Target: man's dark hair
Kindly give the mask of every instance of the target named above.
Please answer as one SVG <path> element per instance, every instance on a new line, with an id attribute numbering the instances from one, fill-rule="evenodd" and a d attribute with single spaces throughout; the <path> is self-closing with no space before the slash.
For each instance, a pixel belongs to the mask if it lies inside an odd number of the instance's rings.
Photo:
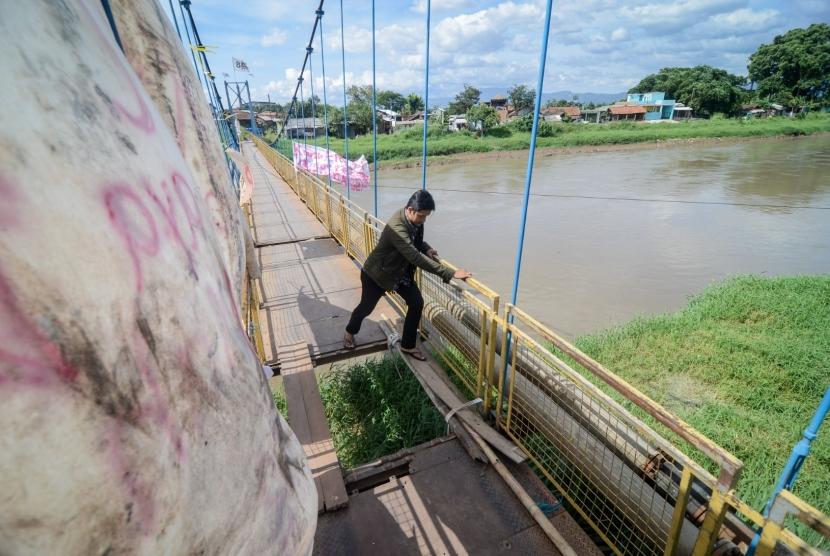
<path id="1" fill-rule="evenodd" d="M 410 208 L 416 212 L 424 210 L 433 211 L 435 210 L 435 203 L 433 198 L 429 192 L 425 190 L 418 190 L 411 196 L 406 205 L 406 208 Z"/>

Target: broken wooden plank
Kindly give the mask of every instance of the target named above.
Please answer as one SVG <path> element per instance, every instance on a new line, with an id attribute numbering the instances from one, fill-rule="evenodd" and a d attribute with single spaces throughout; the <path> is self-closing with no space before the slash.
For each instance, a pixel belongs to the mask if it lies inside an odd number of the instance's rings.
<path id="1" fill-rule="evenodd" d="M 399 353 L 427 391 L 431 391 L 447 406 L 452 409 L 460 407 L 468 401 L 460 397 L 440 378 L 440 374 L 445 372 L 430 358 L 426 361 L 419 361 L 400 352 L 400 347 L 396 344 L 392 349 Z M 489 444 L 516 463 L 525 462 L 526 456 L 522 450 L 512 442 L 497 432 L 485 422 L 476 411 L 466 408 L 455 413 L 454 417 L 459 419 L 477 433 Z M 389 334 L 392 329 L 387 319 L 383 319 L 382 326 Z"/>
<path id="2" fill-rule="evenodd" d="M 318 490 L 318 511 L 328 511 L 336 509 L 348 503 L 348 498 L 339 461 L 336 454 L 327 423 L 307 344 L 300 343 L 280 347 L 278 351 L 284 383 L 290 423 L 304 450 Z"/>

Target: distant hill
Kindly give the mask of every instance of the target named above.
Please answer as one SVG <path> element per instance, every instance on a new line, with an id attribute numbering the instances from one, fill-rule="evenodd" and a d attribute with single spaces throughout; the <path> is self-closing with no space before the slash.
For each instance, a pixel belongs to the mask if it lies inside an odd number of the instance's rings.
<path id="1" fill-rule="evenodd" d="M 609 104 L 627 97 L 627 92 L 613 93 L 595 93 L 591 92 L 577 93 L 567 90 L 542 93 L 542 102 L 543 106 L 548 100 L 565 100 L 572 101 L 574 96 L 578 96 L 577 102 L 582 103 Z M 507 97 L 507 88 L 480 88 L 481 94 L 481 100 L 485 101 L 497 96 L 502 96 Z M 446 106 L 452 101 L 454 97 L 434 97 L 430 96 L 430 106 Z"/>

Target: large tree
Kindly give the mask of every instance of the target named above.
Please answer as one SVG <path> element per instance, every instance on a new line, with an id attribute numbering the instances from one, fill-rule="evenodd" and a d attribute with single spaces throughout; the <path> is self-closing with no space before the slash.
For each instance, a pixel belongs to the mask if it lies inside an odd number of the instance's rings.
<path id="1" fill-rule="evenodd" d="M 451 114 L 466 114 L 469 109 L 479 103 L 480 99 L 480 90 L 471 85 L 464 83 L 462 91 L 458 93 L 448 107 L 448 112 Z"/>
<path id="2" fill-rule="evenodd" d="M 535 89 L 529 88 L 524 85 L 515 85 L 508 89 L 508 98 L 511 104 L 517 112 L 518 116 L 528 112 L 532 112 L 535 102 Z"/>
<path id="3" fill-rule="evenodd" d="M 398 112 L 402 111 L 403 108 L 406 103 L 405 97 L 399 93 L 393 91 L 379 90 L 376 99 L 377 105 Z"/>
<path id="4" fill-rule="evenodd" d="M 758 97 L 791 106 L 805 103 L 816 102 L 827 105 L 830 91 L 830 25 L 823 23 L 810 25 L 807 29 L 797 28 L 782 35 L 776 36 L 771 44 L 762 44 L 755 53 L 750 56 L 748 67 L 750 79 L 757 83 Z"/>
<path id="5" fill-rule="evenodd" d="M 745 95 L 741 86 L 745 83 L 745 78 L 730 74 L 724 70 L 704 65 L 691 68 L 672 67 L 661 69 L 658 73 L 649 75 L 641 80 L 629 93 L 642 93 L 654 91 L 665 92 L 666 98 L 673 99 L 691 107 L 698 115 L 709 116 L 715 113 L 736 114 Z"/>
<path id="6" fill-rule="evenodd" d="M 478 127 L 482 134 L 499 124 L 499 118 L 496 109 L 487 104 L 479 104 L 469 108 L 466 114 L 468 124 L 472 127 Z"/>
<path id="7" fill-rule="evenodd" d="M 424 101 L 422 97 L 415 93 L 411 93 L 406 97 L 406 101 L 405 110 L 411 114 L 423 110 L 424 106 Z"/>

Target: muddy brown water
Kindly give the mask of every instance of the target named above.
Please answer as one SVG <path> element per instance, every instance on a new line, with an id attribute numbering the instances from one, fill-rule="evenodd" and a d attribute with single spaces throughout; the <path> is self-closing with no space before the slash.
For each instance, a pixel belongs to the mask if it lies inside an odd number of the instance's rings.
<path id="1" fill-rule="evenodd" d="M 802 138 L 667 146 L 600 152 L 564 152 L 537 157 L 534 169 L 517 304 L 547 325 L 571 337 L 627 322 L 635 316 L 675 311 L 710 284 L 730 276 L 749 273 L 769 276 L 830 273 L 830 134 Z M 446 259 L 466 268 L 509 301 L 512 289 L 527 158 L 472 160 L 427 168 L 427 186 L 436 198 L 437 210 L 427 222 L 426 238 Z M 421 185 L 421 168 L 381 169 L 378 176 L 381 219 L 385 219 Z M 353 193 L 351 198 L 371 212 L 373 205 L 372 191 Z"/>

